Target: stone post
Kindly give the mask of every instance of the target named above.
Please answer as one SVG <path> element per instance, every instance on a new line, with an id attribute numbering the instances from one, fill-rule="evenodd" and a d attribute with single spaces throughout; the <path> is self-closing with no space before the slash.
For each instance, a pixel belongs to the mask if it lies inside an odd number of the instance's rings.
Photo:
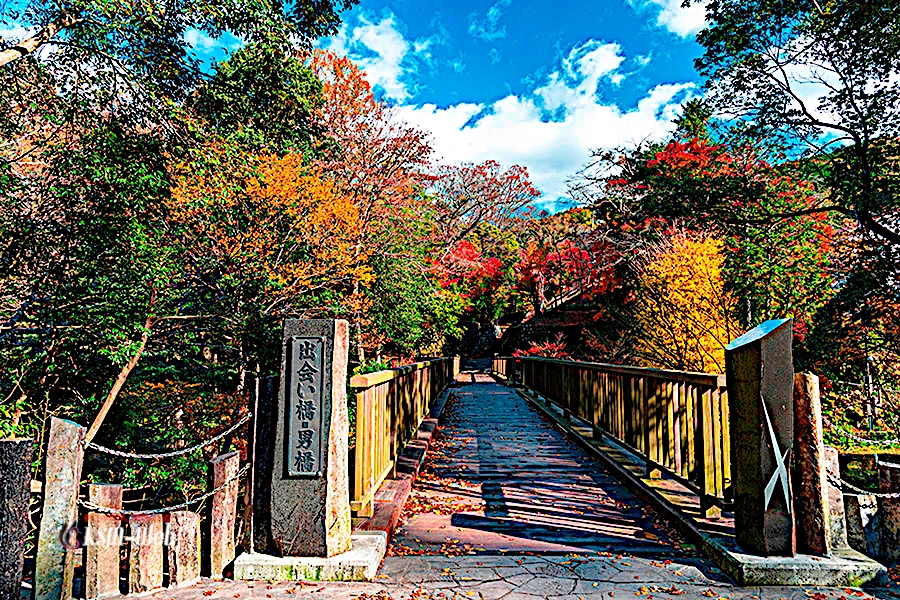
<path id="1" fill-rule="evenodd" d="M 797 548 L 799 552 L 828 557 L 831 553 L 831 531 L 829 525 L 829 500 L 825 464 L 825 453 L 818 376 L 798 372 L 794 377 L 794 455 L 793 488 L 796 492 L 794 504 L 797 516 Z"/>
<path id="2" fill-rule="evenodd" d="M 239 470 L 240 456 L 238 452 L 231 452 L 217 457 L 210 461 L 210 470 L 212 474 L 212 486 L 214 490 L 231 480 L 223 489 L 214 494 L 210 516 L 210 577 L 215 578 L 222 578 L 225 568 L 235 559 L 235 525 L 239 482 L 235 477 Z"/>
<path id="3" fill-rule="evenodd" d="M 900 560 L 900 498 L 892 498 L 882 497 L 880 503 L 879 518 L 881 527 L 880 536 L 880 542 L 881 558 L 888 562 Z M 900 463 L 890 463 L 879 460 L 878 466 L 879 478 L 879 490 L 883 493 L 895 493 L 900 492 Z"/>
<path id="4" fill-rule="evenodd" d="M 123 523 L 119 515 L 106 514 L 98 512 L 90 512 L 87 516 L 87 526 L 84 553 L 85 575 L 85 599 L 90 600 L 119 594 L 120 547 L 124 537 L 119 535 Z M 121 485 L 109 484 L 89 484 L 89 502 L 100 506 L 117 509 L 122 509 L 123 489 Z"/>
<path id="5" fill-rule="evenodd" d="M 282 372 L 271 490 L 271 523 L 272 541 L 278 553 L 285 556 L 330 557 L 350 550 L 350 516 L 348 460 L 348 421 L 346 395 L 348 342 L 348 323 L 343 320 L 287 320 L 284 327 Z"/>
<path id="6" fill-rule="evenodd" d="M 51 417 L 45 463 L 44 496 L 35 565 L 35 600 L 67 600 L 71 597 L 77 541 L 68 532 L 77 533 L 75 529 L 77 518 L 77 500 L 83 460 L 83 445 L 86 429 L 71 421 Z"/>
<path id="7" fill-rule="evenodd" d="M 846 523 L 845 510 L 843 500 L 843 492 L 840 486 L 840 475 L 839 452 L 836 448 L 825 446 L 825 465 L 827 481 L 826 481 L 828 516 L 827 522 L 830 530 L 831 545 L 833 549 L 844 549 L 849 548 Z"/>
<path id="8" fill-rule="evenodd" d="M 271 540 L 271 491 L 273 468 L 275 457 L 275 429 L 278 418 L 278 391 L 279 377 L 260 378 L 255 389 L 256 394 L 254 420 L 255 424 L 253 454 L 253 500 L 252 519 L 254 551 L 273 555 L 275 550 Z"/>
<path id="9" fill-rule="evenodd" d="M 169 587 L 177 587 L 190 585 L 200 580 L 200 521 L 198 513 L 187 511 L 175 511 L 170 514 L 167 549 L 169 573 Z"/>
<path id="10" fill-rule="evenodd" d="M 726 375 L 729 394 L 732 471 L 735 513 L 735 535 L 738 546 L 748 553 L 765 556 L 793 556 L 797 553 L 790 471 L 791 449 L 794 440 L 792 340 L 792 323 L 790 318 L 766 322 L 731 342 L 726 348 Z"/>
<path id="11" fill-rule="evenodd" d="M 28 532 L 31 472 L 31 461 L 33 442 L 31 438 L 0 439 L 0 575 L 0 598 L 15 599 L 19 597 L 24 565 L 24 556 L 26 537 Z"/>
<path id="12" fill-rule="evenodd" d="M 139 594 L 151 591 L 162 587 L 163 579 L 163 516 L 159 514 L 134 514 L 129 517 L 130 532 L 129 553 L 129 594 Z"/>
<path id="13" fill-rule="evenodd" d="M 844 494 L 844 499 L 846 518 L 848 541 L 850 547 L 870 557 L 878 557 L 880 553 L 880 531 L 878 509 L 878 499 L 875 495 L 865 494 Z"/>

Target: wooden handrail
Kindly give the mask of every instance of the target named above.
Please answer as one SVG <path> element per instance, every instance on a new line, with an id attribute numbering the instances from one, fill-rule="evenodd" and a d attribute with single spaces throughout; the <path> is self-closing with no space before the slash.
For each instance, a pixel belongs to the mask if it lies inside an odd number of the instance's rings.
<path id="1" fill-rule="evenodd" d="M 373 516 L 375 494 L 383 481 L 395 471 L 400 453 L 416 432 L 424 419 L 428 416 L 431 404 L 454 379 L 458 372 L 459 362 L 457 356 L 425 360 L 397 368 L 351 377 L 350 384 L 356 400 L 355 443 L 349 454 L 351 477 L 351 508 L 360 518 Z"/>
<path id="2" fill-rule="evenodd" d="M 660 369 L 645 367 L 638 367 L 595 362 L 555 359 L 540 357 L 497 357 L 500 359 L 545 362 L 576 366 L 593 370 L 600 370 L 608 372 L 633 375 L 648 376 L 675 381 L 681 381 L 722 388 L 726 387 L 726 378 L 724 374 L 718 374 Z"/>
<path id="3" fill-rule="evenodd" d="M 354 375 L 350 380 L 349 386 L 357 390 L 369 388 L 382 383 L 395 379 L 412 372 L 426 368 L 432 364 L 452 360 L 455 358 L 451 357 L 442 357 L 405 365 L 394 369 L 390 369 L 366 374 Z"/>

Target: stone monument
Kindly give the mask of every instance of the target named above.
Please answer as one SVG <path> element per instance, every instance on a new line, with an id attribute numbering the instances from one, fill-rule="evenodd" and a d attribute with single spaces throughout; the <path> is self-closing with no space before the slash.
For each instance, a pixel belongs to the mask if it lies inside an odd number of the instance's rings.
<path id="1" fill-rule="evenodd" d="M 348 323 L 343 320 L 286 320 L 284 328 L 282 373 L 277 414 L 274 458 L 271 479 L 271 540 L 278 554 L 287 557 L 330 557 L 349 551 L 351 546 L 351 521 L 349 499 L 348 454 L 348 419 L 346 397 L 348 342 Z"/>
<path id="2" fill-rule="evenodd" d="M 732 468 L 735 514 L 735 535 L 738 546 L 748 553 L 764 556 L 794 556 L 796 552 L 796 537 L 790 473 L 791 451 L 794 438 L 792 338 L 792 322 L 789 318 L 767 321 L 731 342 L 726 348 L 726 374 L 729 397 Z"/>

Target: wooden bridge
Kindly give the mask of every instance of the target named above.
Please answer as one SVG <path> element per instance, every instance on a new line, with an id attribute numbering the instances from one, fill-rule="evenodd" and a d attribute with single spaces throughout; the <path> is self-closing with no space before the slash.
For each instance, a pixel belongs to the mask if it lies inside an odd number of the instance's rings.
<path id="1" fill-rule="evenodd" d="M 396 369 L 351 377 L 349 401 L 355 412 L 349 450 L 349 499 L 355 534 L 382 532 L 389 537 L 387 556 L 373 582 L 350 584 L 329 583 L 314 589 L 322 597 L 387 597 L 391 594 L 408 597 L 470 597 L 610 597 L 620 590 L 634 596 L 784 597 L 792 590 L 737 589 L 714 563 L 702 557 L 705 541 L 734 536 L 728 390 L 724 376 L 531 357 L 498 357 L 461 366 L 458 358 L 436 358 Z M 71 586 L 75 574 L 83 598 L 98 589 L 147 594 L 159 589 L 159 598 L 243 597 L 290 597 L 308 588 L 289 583 L 259 587 L 230 579 L 234 555 L 253 550 L 234 535 L 240 504 L 254 495 L 253 469 L 239 470 L 238 457 L 229 454 L 210 486 L 213 507 L 202 530 L 198 514 L 183 510 L 164 517 L 181 545 L 140 547 L 132 540 L 124 565 L 118 553 L 85 553 L 84 561 L 51 560 L 38 568 L 60 571 L 59 585 Z M 131 532 L 143 526 L 145 516 L 117 511 L 114 503 L 97 512 L 95 503 L 82 501 L 81 518 L 90 526 L 110 516 L 131 523 Z M 202 547 L 215 560 L 203 579 L 184 578 L 185 564 L 199 567 Z M 43 587 L 38 583 L 38 598 L 67 598 L 76 587 Z M 254 403 L 259 408 L 266 394 L 277 394 L 277 385 L 260 385 Z M 77 506 L 77 478 L 67 484 L 69 507 Z M 65 518 L 57 506 L 48 512 L 45 502 L 45 518 Z M 838 589 L 824 589 L 822 598 L 841 597 Z M 201 531 L 207 540 L 186 546 L 184 540 L 196 540 Z M 364 570 L 343 572 L 353 578 L 363 578 Z M 259 456 L 254 452 L 247 464 L 259 467 Z M 250 423 L 258 441 L 262 424 Z M 52 500 L 60 502 L 59 485 Z"/>

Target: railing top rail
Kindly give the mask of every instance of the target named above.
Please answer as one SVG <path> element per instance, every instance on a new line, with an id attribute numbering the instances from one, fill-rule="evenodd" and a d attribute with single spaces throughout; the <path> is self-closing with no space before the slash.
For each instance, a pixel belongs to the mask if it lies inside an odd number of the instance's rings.
<path id="1" fill-rule="evenodd" d="M 642 367 L 637 367 L 593 362 L 555 359 L 541 357 L 496 357 L 498 358 L 518 360 L 528 360 L 538 362 L 546 362 L 570 365 L 574 364 L 594 370 L 623 374 L 647 376 L 663 379 L 681 381 L 722 388 L 726 387 L 726 376 L 719 374 L 669 370 Z"/>
<path id="2" fill-rule="evenodd" d="M 391 369 L 365 374 L 353 376 L 350 380 L 349 386 L 356 389 L 365 389 L 400 377 L 427 367 L 433 364 L 453 360 L 453 357 L 440 357 L 426 360 L 399 367 L 395 369 Z"/>

